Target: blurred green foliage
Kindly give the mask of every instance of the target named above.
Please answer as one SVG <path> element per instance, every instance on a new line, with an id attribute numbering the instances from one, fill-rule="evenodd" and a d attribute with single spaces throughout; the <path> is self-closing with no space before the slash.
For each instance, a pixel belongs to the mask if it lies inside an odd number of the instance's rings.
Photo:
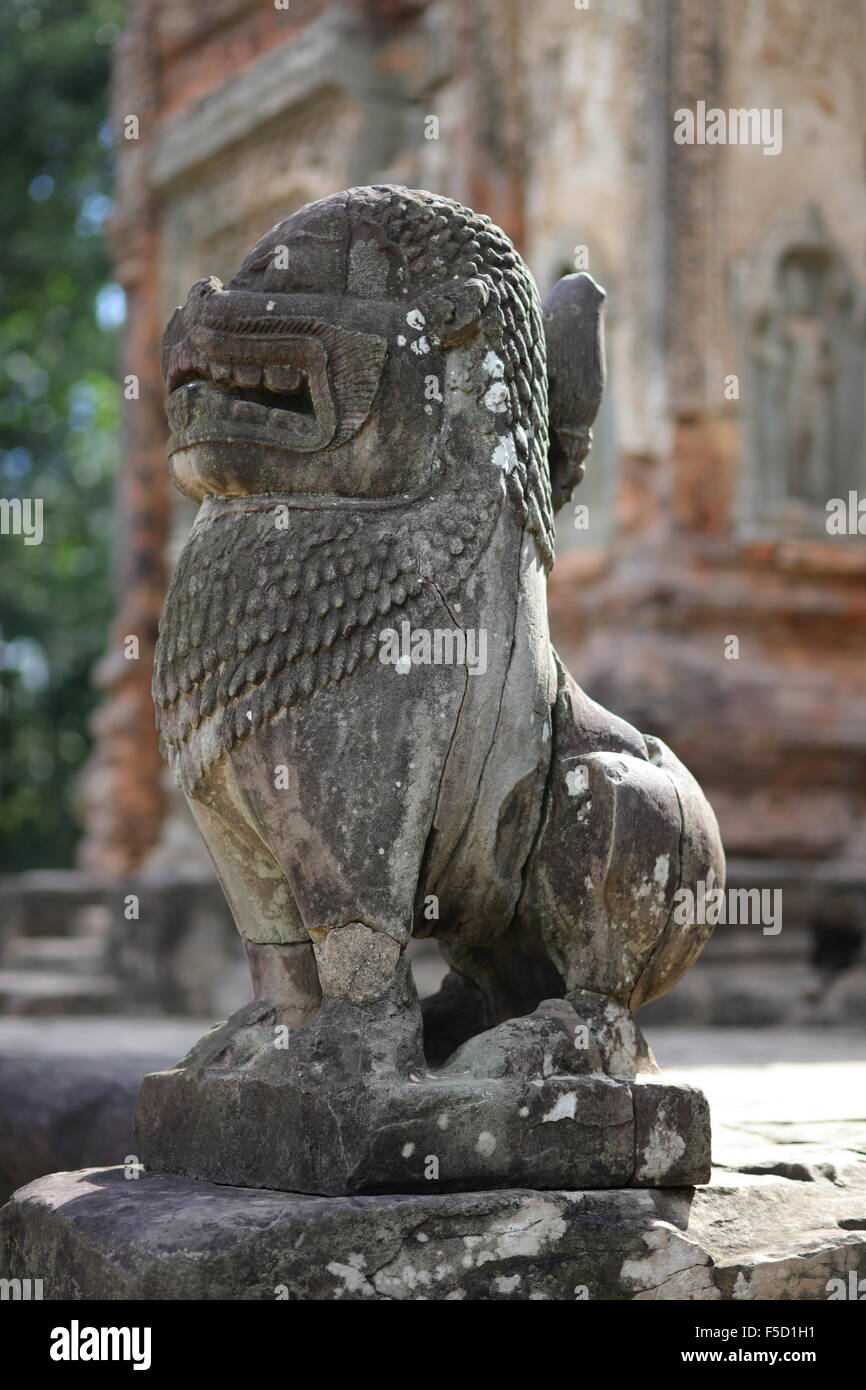
<path id="1" fill-rule="evenodd" d="M 5 870 L 71 864 L 77 833 L 73 802 L 75 778 L 88 751 L 87 721 L 95 700 L 88 676 L 104 647 L 112 604 L 109 557 L 111 502 L 116 465 L 120 396 L 115 374 L 117 323 L 122 316 L 122 293 L 113 285 L 102 230 L 111 205 L 107 88 L 112 47 L 125 17 L 122 0 L 4 0 L 0 10 L 0 247 L 0 498 L 43 498 L 43 542 L 27 546 L 20 535 L 0 534 L 0 866 Z"/>

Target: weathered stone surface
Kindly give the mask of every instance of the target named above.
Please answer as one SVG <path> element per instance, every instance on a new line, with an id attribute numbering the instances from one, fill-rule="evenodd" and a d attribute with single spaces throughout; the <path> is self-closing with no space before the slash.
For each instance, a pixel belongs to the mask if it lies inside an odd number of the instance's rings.
<path id="1" fill-rule="evenodd" d="M 43 1279 L 45 1299 L 170 1300 L 478 1300 L 491 1301 L 827 1299 L 829 1280 L 866 1273 L 866 1176 L 860 1168 L 812 1182 L 723 1174 L 699 1191 L 534 1192 L 514 1189 L 494 1192 L 325 1198 L 212 1185 L 175 1176 L 145 1174 L 133 1181 L 116 1168 L 54 1174 L 22 1188 L 0 1214 L 0 1277 Z"/>
<path id="2" fill-rule="evenodd" d="M 553 516 L 579 482 L 604 384 L 603 292 L 587 274 L 563 276 L 543 309 L 532 275 L 503 230 L 463 205 L 424 191 L 381 185 L 353 188 L 308 204 L 263 235 L 226 285 L 213 276 L 198 280 L 169 322 L 163 341 L 171 472 L 179 491 L 201 506 L 166 599 L 153 668 L 160 745 L 205 839 L 251 959 L 256 998 L 171 1073 L 144 1082 L 136 1127 L 147 1164 L 206 1179 L 334 1194 L 423 1182 L 399 1158 L 440 1159 L 442 1184 L 468 1188 L 509 1183 L 573 1187 L 702 1181 L 710 1156 L 704 1101 L 633 1079 L 653 1066 L 632 1015 L 672 986 L 700 952 L 710 927 L 674 917 L 677 890 L 721 881 L 725 866 L 715 819 L 699 788 L 671 751 L 589 700 L 557 660 L 548 640 L 545 579 L 553 561 Z M 421 1013 L 404 950 L 412 936 L 436 936 L 452 969 L 451 985 Z M 537 1009 L 552 999 L 591 1037 L 580 1051 L 539 1046 Z M 482 1033 L 485 1039 L 465 1049 L 450 1072 L 448 1054 Z M 275 1028 L 291 1034 L 278 1051 Z"/>

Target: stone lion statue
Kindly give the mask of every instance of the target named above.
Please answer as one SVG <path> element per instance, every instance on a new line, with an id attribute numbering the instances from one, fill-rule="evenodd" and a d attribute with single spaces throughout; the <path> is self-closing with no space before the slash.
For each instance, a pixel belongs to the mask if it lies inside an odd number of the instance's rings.
<path id="1" fill-rule="evenodd" d="M 639 1006 L 669 989 L 697 956 L 708 929 L 675 923 L 671 908 L 678 889 L 723 879 L 723 859 L 715 818 L 697 784 L 669 749 L 594 703 L 564 669 L 549 641 L 544 584 L 554 558 L 553 514 L 578 482 L 603 384 L 602 293 L 588 276 L 566 276 L 542 309 L 532 276 L 506 235 L 485 216 L 429 193 L 385 186 L 353 188 L 304 207 L 259 240 L 231 281 L 199 280 L 165 331 L 171 471 L 178 489 L 201 505 L 166 599 L 155 663 L 154 692 L 162 747 L 210 851 L 249 955 L 258 1009 L 242 1027 L 289 1030 L 280 1065 L 295 1078 L 378 1078 L 497 1077 L 550 1074 L 543 1049 L 553 1047 L 553 1068 L 624 1078 L 654 1067 L 632 1017 Z M 451 969 L 439 994 L 419 1006 L 404 949 L 412 936 L 436 936 Z M 236 1029 L 219 1035 L 233 1066 L 247 1066 Z M 590 1039 L 578 1065 L 572 1040 L 582 1023 Z M 204 1057 L 187 1059 L 187 1073 L 203 1076 L 215 1053 Z"/>

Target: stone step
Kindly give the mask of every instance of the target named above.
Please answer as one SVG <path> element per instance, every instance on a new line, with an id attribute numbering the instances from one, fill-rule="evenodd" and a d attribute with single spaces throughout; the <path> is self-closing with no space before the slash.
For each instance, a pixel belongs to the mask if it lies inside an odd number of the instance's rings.
<path id="1" fill-rule="evenodd" d="M 41 970 L 0 969 L 0 1013 L 14 1016 L 63 1014 L 106 1013 L 119 1007 L 117 982 L 112 978 L 104 974 L 74 975 Z"/>
<path id="2" fill-rule="evenodd" d="M 105 941 L 98 936 L 52 937 L 23 936 L 15 938 L 7 944 L 3 965 L 8 969 L 19 971 L 43 970 L 69 972 L 76 975 L 97 973 L 102 967 L 105 957 Z"/>

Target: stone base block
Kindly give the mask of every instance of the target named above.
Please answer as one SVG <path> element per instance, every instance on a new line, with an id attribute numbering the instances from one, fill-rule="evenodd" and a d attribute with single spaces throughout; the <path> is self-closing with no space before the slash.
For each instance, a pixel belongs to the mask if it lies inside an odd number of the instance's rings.
<path id="1" fill-rule="evenodd" d="M 584 1300 L 823 1300 L 848 1296 L 866 1272 L 866 1172 L 853 1166 L 829 1180 L 793 1181 L 778 1177 L 717 1173 L 709 1186 L 696 1190 L 501 1191 L 327 1198 L 223 1186 L 156 1173 L 127 1180 L 121 1167 L 50 1175 L 22 1188 L 0 1214 L 0 1277 L 42 1280 L 45 1300 Z"/>
<path id="2" fill-rule="evenodd" d="M 536 1081 L 507 1077 L 494 1080 L 432 1076 L 406 1082 L 369 1080 L 342 1090 L 281 1085 L 211 1069 L 197 1076 L 181 1068 L 147 1076 L 142 1083 L 136 1115 L 137 1152 L 148 1169 L 241 1186 L 333 1195 L 373 1192 L 452 1191 L 517 1186 L 578 1189 L 690 1185 L 706 1181 L 710 1170 L 710 1126 L 707 1102 L 700 1091 L 647 1077 L 631 1082 L 598 1075 L 548 1078 Z"/>

